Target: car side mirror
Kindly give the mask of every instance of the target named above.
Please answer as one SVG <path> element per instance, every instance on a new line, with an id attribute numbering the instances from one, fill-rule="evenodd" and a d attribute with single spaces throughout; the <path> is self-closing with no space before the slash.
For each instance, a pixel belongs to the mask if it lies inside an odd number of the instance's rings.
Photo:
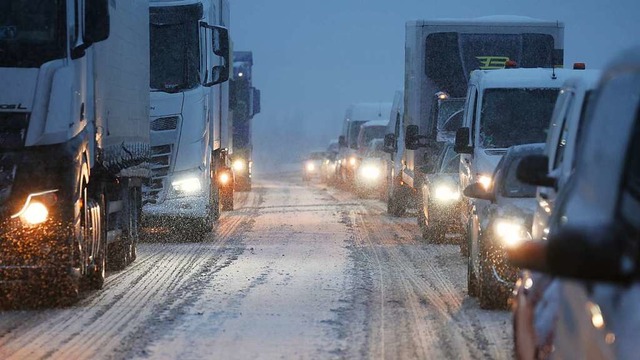
<path id="1" fill-rule="evenodd" d="M 495 195 L 494 197 L 493 191 L 489 191 L 480 183 L 476 182 L 469 185 L 464 189 L 463 194 L 468 197 L 477 199 L 493 201 L 495 200 Z"/>
<path id="2" fill-rule="evenodd" d="M 410 150 L 416 150 L 421 147 L 420 146 L 420 142 L 419 127 L 416 125 L 408 125 L 406 129 L 405 138 L 405 147 Z"/>
<path id="3" fill-rule="evenodd" d="M 384 138 L 383 149 L 384 152 L 391 153 L 395 152 L 396 148 L 396 139 L 395 134 L 389 133 L 390 134 L 386 134 Z"/>
<path id="4" fill-rule="evenodd" d="M 557 182 L 554 178 L 548 176 L 548 166 L 549 160 L 546 155 L 536 154 L 534 155 L 528 155 L 522 158 L 518 164 L 516 171 L 516 175 L 519 180 L 523 182 L 531 185 L 547 187 L 555 187 Z"/>
<path id="5" fill-rule="evenodd" d="M 347 147 L 347 144 L 346 139 L 344 135 L 340 135 L 338 140 L 339 144 L 339 147 L 344 148 L 342 147 Z"/>
<path id="6" fill-rule="evenodd" d="M 455 152 L 461 154 L 473 154 L 473 147 L 469 145 L 470 139 L 470 130 L 467 126 L 457 129 L 455 138 L 454 149 Z"/>
<path id="7" fill-rule="evenodd" d="M 254 87 L 252 87 L 252 96 L 253 94 L 252 101 L 252 116 L 256 116 L 255 115 L 260 113 L 261 111 L 261 95 L 260 90 Z"/>
<path id="8" fill-rule="evenodd" d="M 565 227 L 550 235 L 548 241 L 528 241 L 507 250 L 507 255 L 511 264 L 523 268 L 545 272 L 555 276 L 591 281 L 620 282 L 628 282 L 633 276 L 638 274 L 636 259 L 628 256 L 628 251 L 623 250 L 625 233 L 620 227 L 612 225 L 588 225 L 577 227 Z"/>

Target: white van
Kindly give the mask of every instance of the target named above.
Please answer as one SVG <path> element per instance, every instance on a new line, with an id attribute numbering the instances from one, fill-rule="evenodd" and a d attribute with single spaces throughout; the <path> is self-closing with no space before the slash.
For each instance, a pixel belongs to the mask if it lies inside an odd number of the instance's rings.
<path id="1" fill-rule="evenodd" d="M 462 189 L 475 182 L 479 182 L 488 188 L 491 184 L 491 176 L 497 164 L 510 146 L 523 144 L 544 142 L 555 102 L 562 84 L 578 70 L 554 69 L 522 69 L 508 68 L 496 70 L 477 70 L 472 72 L 469 83 L 462 127 L 456 132 L 455 151 L 461 154 L 460 171 L 460 185 Z M 463 211 L 463 223 L 468 223 L 468 209 Z"/>

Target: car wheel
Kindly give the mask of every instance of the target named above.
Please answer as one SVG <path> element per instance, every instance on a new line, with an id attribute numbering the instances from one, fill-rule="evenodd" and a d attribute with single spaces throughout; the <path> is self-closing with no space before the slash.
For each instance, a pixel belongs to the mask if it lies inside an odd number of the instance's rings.
<path id="1" fill-rule="evenodd" d="M 493 276 L 493 271 L 489 260 L 489 254 L 485 251 L 481 254 L 480 263 L 479 292 L 478 296 L 481 309 L 501 309 L 505 308 L 507 299 L 502 297 L 502 289 Z"/>

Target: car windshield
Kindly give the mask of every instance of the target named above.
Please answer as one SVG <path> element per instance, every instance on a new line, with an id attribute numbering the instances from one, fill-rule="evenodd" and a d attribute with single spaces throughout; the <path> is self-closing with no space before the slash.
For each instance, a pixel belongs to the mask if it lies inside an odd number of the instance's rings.
<path id="1" fill-rule="evenodd" d="M 66 1 L 62 0 L 2 0 L 0 4 L 0 67 L 38 67 L 48 61 L 65 58 L 66 30 L 65 21 Z"/>
<path id="2" fill-rule="evenodd" d="M 451 174 L 459 172 L 460 160 L 460 155 L 454 152 L 452 148 L 448 148 L 442 162 L 441 171 L 443 173 L 451 173 Z"/>
<path id="3" fill-rule="evenodd" d="M 362 124 L 363 124 L 367 121 L 359 121 L 355 120 L 349 122 L 349 131 L 348 146 L 351 148 L 357 148 L 359 132 Z"/>
<path id="4" fill-rule="evenodd" d="M 360 145 L 364 145 L 369 144 L 372 140 L 377 139 L 383 139 L 386 132 L 386 126 L 366 126 L 361 128 L 363 133 L 362 137 L 359 142 Z"/>
<path id="5" fill-rule="evenodd" d="M 545 142 L 548 125 L 559 89 L 542 89 L 534 88 L 530 89 L 508 88 L 506 89 L 489 89 L 484 91 L 480 119 L 480 140 L 483 148 L 507 148 L 514 145 Z"/>

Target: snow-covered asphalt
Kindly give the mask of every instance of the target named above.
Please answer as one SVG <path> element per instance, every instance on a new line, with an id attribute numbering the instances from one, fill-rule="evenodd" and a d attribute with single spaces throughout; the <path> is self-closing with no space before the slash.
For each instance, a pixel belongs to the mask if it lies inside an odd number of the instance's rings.
<path id="1" fill-rule="evenodd" d="M 428 244 L 421 240 L 414 217 L 392 218 L 386 214 L 384 202 L 373 199 L 361 199 L 352 194 L 316 183 L 305 184 L 294 175 L 274 175 L 256 180 L 251 193 L 236 193 L 236 210 L 224 213 L 212 234 L 203 242 L 191 242 L 172 232 L 158 234 L 155 241 L 140 244 L 138 259 L 124 271 L 109 274 L 103 290 L 86 294 L 80 302 L 68 308 L 0 311 L 0 359 L 292 359 L 374 358 L 379 359 L 507 359 L 512 357 L 511 320 L 509 312 L 480 310 L 477 301 L 466 296 L 466 266 L 457 246 Z"/>

